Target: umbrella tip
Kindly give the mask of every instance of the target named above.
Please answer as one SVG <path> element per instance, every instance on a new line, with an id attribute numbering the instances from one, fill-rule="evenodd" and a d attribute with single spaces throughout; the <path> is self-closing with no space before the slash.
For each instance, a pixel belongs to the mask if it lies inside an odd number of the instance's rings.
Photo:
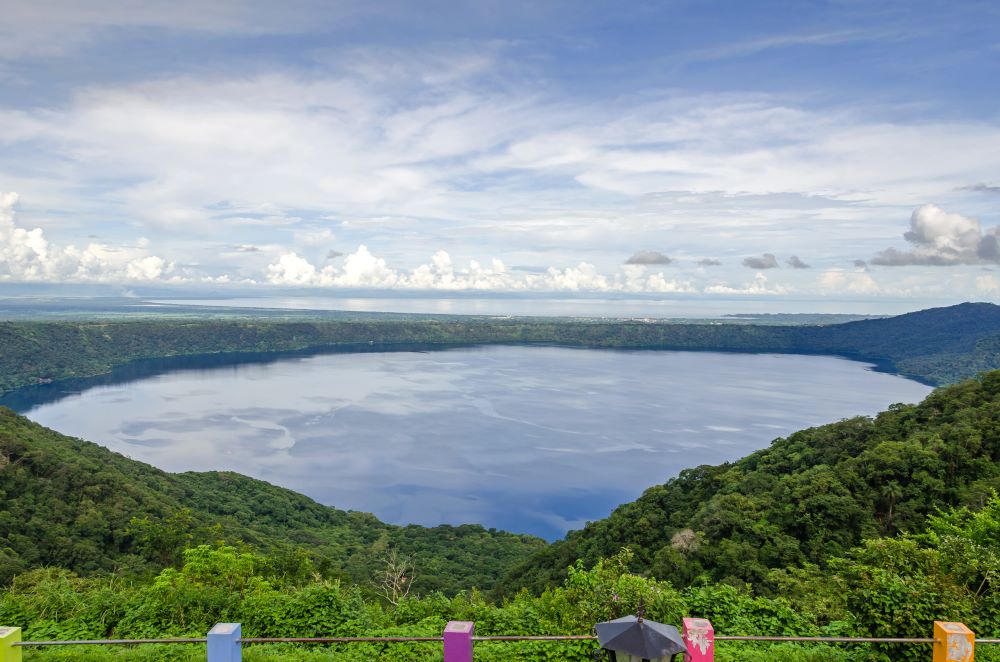
<path id="1" fill-rule="evenodd" d="M 637 622 L 642 623 L 646 612 L 644 601 L 642 597 L 640 597 L 638 603 L 636 613 Z"/>

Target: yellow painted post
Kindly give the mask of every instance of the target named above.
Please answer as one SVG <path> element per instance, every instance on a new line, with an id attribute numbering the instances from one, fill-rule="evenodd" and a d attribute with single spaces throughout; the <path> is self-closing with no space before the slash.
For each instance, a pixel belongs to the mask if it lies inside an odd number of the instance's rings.
<path id="1" fill-rule="evenodd" d="M 934 621 L 933 662 L 973 662 L 974 656 L 975 634 L 963 623 Z"/>
<path id="2" fill-rule="evenodd" d="M 14 642 L 21 642 L 21 629 L 16 627 L 0 627 L 0 662 L 21 662 L 22 659 L 21 648 L 13 646 Z"/>

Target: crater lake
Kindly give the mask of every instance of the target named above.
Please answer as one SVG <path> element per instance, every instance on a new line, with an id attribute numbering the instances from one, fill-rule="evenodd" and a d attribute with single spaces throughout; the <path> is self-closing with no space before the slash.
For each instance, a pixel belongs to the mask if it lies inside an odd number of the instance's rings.
<path id="1" fill-rule="evenodd" d="M 232 470 L 290 488 L 337 508 L 369 511 L 385 521 L 401 524 L 475 523 L 553 539 L 598 517 L 689 467 L 734 460 L 798 429 L 883 410 L 892 403 L 920 401 L 931 389 L 927 385 L 872 370 L 869 364 L 825 356 L 656 351 L 626 351 L 519 346 L 492 346 L 442 350 L 323 354 L 279 357 L 263 355 L 258 360 L 221 365 L 218 356 L 167 360 L 146 371 L 128 367 L 100 380 L 23 390 L 0 401 L 55 430 L 95 442 L 168 471 Z"/>

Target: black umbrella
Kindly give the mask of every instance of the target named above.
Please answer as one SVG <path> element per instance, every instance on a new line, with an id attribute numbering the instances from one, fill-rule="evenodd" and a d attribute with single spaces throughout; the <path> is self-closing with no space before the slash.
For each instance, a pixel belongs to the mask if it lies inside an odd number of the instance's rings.
<path id="1" fill-rule="evenodd" d="M 608 622 L 595 624 L 597 634 L 601 648 L 628 654 L 650 660 L 671 656 L 679 652 L 687 653 L 687 649 L 679 632 L 676 627 L 642 619 L 634 615 L 630 615 Z"/>

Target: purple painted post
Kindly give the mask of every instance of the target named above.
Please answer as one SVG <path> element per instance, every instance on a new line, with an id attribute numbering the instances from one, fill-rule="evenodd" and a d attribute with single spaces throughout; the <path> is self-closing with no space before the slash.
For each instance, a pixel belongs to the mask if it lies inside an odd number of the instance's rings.
<path id="1" fill-rule="evenodd" d="M 714 628 L 708 620 L 699 618 L 683 618 L 683 639 L 688 651 L 684 658 L 685 662 L 714 662 Z"/>
<path id="2" fill-rule="evenodd" d="M 450 621 L 446 626 L 443 633 L 444 662 L 473 662 L 473 644 L 474 622 Z"/>
<path id="3" fill-rule="evenodd" d="M 241 623 L 217 623 L 209 632 L 207 636 L 207 662 L 242 662 L 241 637 Z"/>

